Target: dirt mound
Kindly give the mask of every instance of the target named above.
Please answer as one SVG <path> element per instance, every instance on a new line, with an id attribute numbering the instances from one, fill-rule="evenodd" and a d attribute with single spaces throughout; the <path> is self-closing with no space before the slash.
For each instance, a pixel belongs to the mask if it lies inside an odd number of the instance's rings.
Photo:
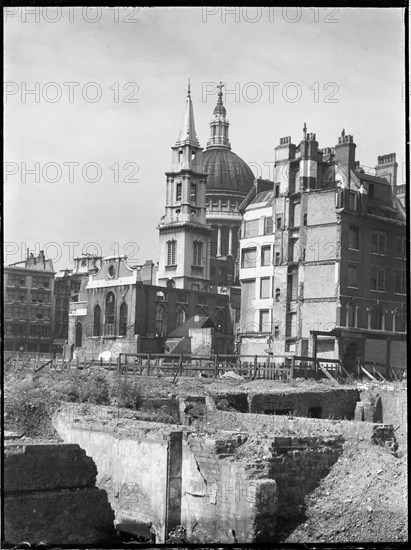
<path id="1" fill-rule="evenodd" d="M 283 533 L 281 540 L 288 543 L 333 542 L 402 542 L 408 540 L 407 499 L 407 469 L 406 458 L 397 459 L 385 449 L 376 445 L 355 442 L 346 444 L 343 452 L 328 474 L 321 482 L 318 488 L 306 498 L 305 520 L 302 524 L 300 519 L 296 519 L 292 532 L 289 525 Z"/>

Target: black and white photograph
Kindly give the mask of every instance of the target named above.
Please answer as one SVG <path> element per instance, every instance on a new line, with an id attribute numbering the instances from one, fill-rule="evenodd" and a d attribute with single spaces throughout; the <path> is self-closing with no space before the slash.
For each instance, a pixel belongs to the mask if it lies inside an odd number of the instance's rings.
<path id="1" fill-rule="evenodd" d="M 326 6 L 117 6 L 7 3 L 3 10 L 4 80 L 2 405 L 3 409 L 1 548 L 30 550 L 212 547 L 295 548 L 300 545 L 405 547 L 408 543 L 407 425 L 407 322 L 409 314 L 409 20 L 408 1 Z"/>

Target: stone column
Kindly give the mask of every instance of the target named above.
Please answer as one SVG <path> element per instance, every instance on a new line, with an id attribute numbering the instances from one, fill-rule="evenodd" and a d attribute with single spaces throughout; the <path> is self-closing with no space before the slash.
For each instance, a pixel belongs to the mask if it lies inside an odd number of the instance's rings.
<path id="1" fill-rule="evenodd" d="M 221 255 L 221 226 L 217 226 L 217 232 L 218 230 L 217 237 L 217 257 L 220 257 Z"/>
<path id="2" fill-rule="evenodd" d="M 233 238 L 233 229 L 231 225 L 229 228 L 229 238 L 228 251 L 228 255 L 232 255 L 233 254 L 232 250 Z"/>

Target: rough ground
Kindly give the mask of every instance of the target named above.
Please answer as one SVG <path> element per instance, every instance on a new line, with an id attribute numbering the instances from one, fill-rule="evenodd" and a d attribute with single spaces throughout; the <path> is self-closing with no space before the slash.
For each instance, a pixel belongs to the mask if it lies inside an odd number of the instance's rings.
<path id="1" fill-rule="evenodd" d="M 306 499 L 306 504 L 301 516 L 292 522 L 288 520 L 279 534 L 279 541 L 289 543 L 403 542 L 408 540 L 407 519 L 407 496 L 406 457 L 396 458 L 384 448 L 364 442 L 347 442 L 340 457 L 320 484 Z M 175 385 L 170 377 L 129 377 L 141 381 L 142 397 L 162 398 L 178 396 L 197 395 L 201 396 L 232 392 L 275 392 L 332 391 L 332 386 L 327 382 L 304 381 L 298 380 L 291 383 L 260 380 L 249 382 L 238 380 L 216 380 L 204 378 L 180 378 Z M 33 404 L 43 393 L 49 400 L 62 398 L 68 381 L 73 375 L 46 372 L 37 378 L 37 392 L 33 399 Z M 16 376 L 5 377 L 5 402 L 13 394 L 12 390 L 15 386 Z M 38 434 L 45 444 L 57 437 L 49 425 L 47 430 Z M 144 412 L 130 412 L 122 414 L 123 419 L 127 416 L 150 421 Z M 5 429 L 19 430 L 19 423 L 6 418 Z M 256 455 L 266 452 L 265 441 L 261 441 L 261 446 L 256 445 L 255 450 Z M 167 421 L 162 418 L 154 418 L 150 420 Z M 117 376 L 111 372 L 110 377 Z M 355 385 L 359 388 L 365 385 Z"/>
<path id="2" fill-rule="evenodd" d="M 363 443 L 351 443 L 345 445 L 345 449 L 326 477 L 321 482 L 318 488 L 306 498 L 305 521 L 298 525 L 298 520 L 288 531 L 284 530 L 282 540 L 288 543 L 305 542 L 309 543 L 326 542 L 338 543 L 351 542 L 402 542 L 408 540 L 407 475 L 406 457 L 398 459 L 382 447 Z"/>

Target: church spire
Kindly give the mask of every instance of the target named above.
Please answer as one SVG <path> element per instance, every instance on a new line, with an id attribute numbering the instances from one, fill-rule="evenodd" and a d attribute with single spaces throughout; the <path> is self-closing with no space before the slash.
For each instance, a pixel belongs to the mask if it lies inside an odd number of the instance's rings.
<path id="1" fill-rule="evenodd" d="M 193 107 L 191 96 L 190 80 L 189 79 L 188 84 L 185 113 L 179 136 L 177 140 L 176 145 L 191 145 L 196 147 L 200 147 L 200 145 L 196 133 L 194 120 Z"/>
<path id="2" fill-rule="evenodd" d="M 228 137 L 229 123 L 226 117 L 226 109 L 223 103 L 222 98 L 223 94 L 222 89 L 225 85 L 221 82 L 217 87 L 219 90 L 217 104 L 213 112 L 213 117 L 210 123 L 210 129 L 211 133 L 210 138 L 207 143 L 207 149 L 213 147 L 222 147 L 231 149 L 231 145 Z"/>

